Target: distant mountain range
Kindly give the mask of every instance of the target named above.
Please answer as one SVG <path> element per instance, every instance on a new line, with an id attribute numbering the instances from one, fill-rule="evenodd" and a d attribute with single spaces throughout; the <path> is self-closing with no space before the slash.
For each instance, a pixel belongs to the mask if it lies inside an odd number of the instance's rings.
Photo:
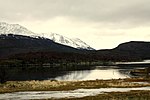
<path id="1" fill-rule="evenodd" d="M 42 38 L 42 37 L 53 40 L 54 42 L 69 46 L 79 49 L 94 50 L 94 49 L 81 40 L 77 38 L 75 39 L 71 39 L 64 36 L 60 35 L 56 33 L 40 33 L 42 34 L 38 33 L 35 33 L 22 26 L 18 24 L 9 24 L 4 22 L 0 22 L 0 34 L 9 34 L 20 35 L 29 36 L 34 38 L 38 38 L 38 37 Z"/>
<path id="2" fill-rule="evenodd" d="M 5 58 L 11 58 L 13 55 L 13 58 L 17 58 L 17 56 L 22 55 L 22 60 L 24 57 L 31 58 L 32 58 L 31 55 L 35 57 L 33 58 L 38 60 L 39 56 L 44 58 L 48 60 L 48 61 L 53 58 L 58 59 L 64 60 L 69 61 L 67 60 L 76 61 L 76 60 L 83 61 L 100 61 L 98 60 L 105 61 L 133 61 L 146 59 L 150 59 L 150 42 L 138 41 L 132 41 L 120 44 L 116 48 L 112 49 L 100 50 L 95 50 L 93 49 L 88 45 L 79 39 L 70 39 L 68 38 L 55 33 L 52 33 L 47 36 L 44 37 L 32 32 L 21 26 L 16 24 L 14 24 L 0 23 L 0 59 Z M 26 55 L 30 55 L 29 57 Z M 53 54 L 55 54 L 55 58 Z M 65 54 L 68 53 L 70 54 Z"/>
<path id="3" fill-rule="evenodd" d="M 33 53 L 40 52 L 43 54 L 43 58 L 45 55 L 48 56 L 47 54 L 48 52 L 63 53 L 72 53 L 72 57 L 74 53 L 75 54 L 78 54 L 79 57 L 83 59 L 97 60 L 114 61 L 126 61 L 133 60 L 150 59 L 150 42 L 134 41 L 123 43 L 121 44 L 117 47 L 113 49 L 101 50 L 88 50 L 78 49 L 68 46 L 57 43 L 49 39 L 45 38 L 38 37 L 34 38 L 29 36 L 17 35 L 11 34 L 9 34 L 5 35 L 0 35 L 0 58 L 5 58 L 10 57 L 17 54 L 24 54 L 25 57 L 27 53 Z M 80 56 L 81 54 L 82 56 L 82 57 Z M 63 56 L 65 56 L 64 54 Z"/>

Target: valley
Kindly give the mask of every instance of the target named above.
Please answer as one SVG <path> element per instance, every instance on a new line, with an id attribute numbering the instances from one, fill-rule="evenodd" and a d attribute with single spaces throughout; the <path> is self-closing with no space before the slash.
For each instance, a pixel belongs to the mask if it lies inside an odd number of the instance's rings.
<path id="1" fill-rule="evenodd" d="M 33 95 L 41 94 L 41 96 L 46 95 L 46 97 L 40 99 L 71 99 L 81 99 L 101 98 L 103 97 L 107 99 L 109 96 L 113 96 L 115 98 L 119 98 L 123 95 L 127 95 L 127 98 L 131 96 L 136 97 L 135 93 L 137 93 L 141 96 L 149 98 L 150 89 L 149 88 L 150 84 L 149 67 L 150 63 L 148 62 L 150 58 L 150 42 L 140 41 L 132 41 L 123 43 L 112 49 L 104 49 L 96 50 L 81 40 L 79 39 L 71 39 L 63 36 L 56 33 L 49 34 L 49 36 L 42 36 L 29 30 L 22 26 L 15 24 L 0 23 L 0 93 L 0 97 L 2 97 L 6 100 L 5 95 L 11 98 L 23 99 L 24 95 L 19 94 L 28 94 L 29 97 L 25 99 L 39 99 L 37 98 L 33 98 Z M 54 94 L 57 96 L 60 92 L 64 95 L 70 94 L 70 95 L 58 98 L 54 96 L 50 96 L 50 94 Z M 124 88 L 128 91 L 123 91 Z M 84 92 L 86 91 L 93 91 L 91 92 Z"/>

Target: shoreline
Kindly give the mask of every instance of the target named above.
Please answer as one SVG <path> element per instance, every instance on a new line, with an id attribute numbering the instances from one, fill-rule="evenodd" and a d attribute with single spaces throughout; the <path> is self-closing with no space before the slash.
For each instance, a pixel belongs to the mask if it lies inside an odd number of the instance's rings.
<path id="1" fill-rule="evenodd" d="M 106 92 L 102 94 L 100 94 L 93 96 L 87 96 L 79 98 L 71 98 L 71 100 L 149 100 L 150 98 L 150 90 L 140 90 L 136 91 L 138 90 L 132 90 L 134 91 L 122 92 L 110 92 L 108 93 Z M 61 99 L 41 99 L 44 100 L 70 100 L 70 98 L 63 98 Z"/>

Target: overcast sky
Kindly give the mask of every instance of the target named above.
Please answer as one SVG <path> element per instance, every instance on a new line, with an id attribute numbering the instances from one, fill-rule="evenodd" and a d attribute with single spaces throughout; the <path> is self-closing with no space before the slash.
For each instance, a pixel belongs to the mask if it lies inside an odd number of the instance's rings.
<path id="1" fill-rule="evenodd" d="M 113 48 L 117 46 L 118 44 L 129 41 L 150 41 L 150 0 L 0 0 L 0 21 L 10 23 L 16 23 L 26 27 L 34 32 L 43 33 L 48 33 L 53 32 L 70 37 L 77 37 L 84 41 L 88 44 L 97 49 L 102 49 Z"/>

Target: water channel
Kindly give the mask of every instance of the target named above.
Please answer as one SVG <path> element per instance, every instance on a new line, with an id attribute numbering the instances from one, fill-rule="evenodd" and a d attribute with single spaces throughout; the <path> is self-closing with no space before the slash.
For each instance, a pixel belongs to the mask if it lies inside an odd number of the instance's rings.
<path id="1" fill-rule="evenodd" d="M 40 91 L 24 92 L 18 92 L 10 93 L 0 94 L 0 100 L 22 100 L 37 99 L 49 99 L 56 98 L 54 99 L 67 98 L 76 98 L 74 97 L 78 98 L 88 96 L 93 96 L 107 92 L 107 93 L 112 92 L 127 92 L 133 90 L 150 90 L 150 87 L 141 87 L 139 88 L 108 88 L 92 89 L 80 89 L 68 91 Z"/>

